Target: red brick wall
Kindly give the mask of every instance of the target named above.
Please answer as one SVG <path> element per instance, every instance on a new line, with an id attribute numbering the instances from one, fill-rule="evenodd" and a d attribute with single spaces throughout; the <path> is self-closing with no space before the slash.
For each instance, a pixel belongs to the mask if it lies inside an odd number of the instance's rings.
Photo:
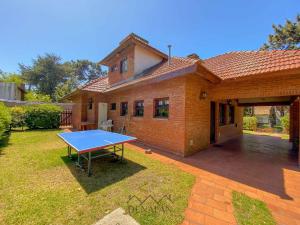
<path id="1" fill-rule="evenodd" d="M 287 75 L 283 74 L 279 78 L 278 76 L 274 77 L 269 76 L 264 78 L 262 76 L 252 79 L 241 81 L 229 81 L 223 82 L 213 87 L 211 91 L 211 98 L 216 100 L 231 99 L 247 98 L 262 97 L 270 97 L 285 96 L 300 95 L 300 80 L 299 78 L 300 74 L 294 75 Z"/>
<path id="2" fill-rule="evenodd" d="M 186 135 L 185 148 L 186 150 L 185 155 L 188 155 L 205 148 L 209 147 L 210 137 L 210 99 L 200 99 L 200 92 L 204 91 L 208 92 L 210 88 L 210 84 L 206 81 L 202 79 L 197 74 L 191 74 L 186 77 L 186 104 L 185 109 L 186 119 L 185 117 L 186 125 Z"/>
<path id="3" fill-rule="evenodd" d="M 142 141 L 153 146 L 158 147 L 166 151 L 171 151 L 177 154 L 183 155 L 185 147 L 185 103 L 184 99 L 185 93 L 185 78 L 174 78 L 174 79 L 152 84 L 148 84 L 147 86 L 137 87 L 130 89 L 109 94 L 107 97 L 110 110 L 110 103 L 116 103 L 117 107 L 116 111 L 109 110 L 108 115 L 114 122 L 114 130 L 119 132 L 124 122 L 128 133 L 135 136 Z M 153 102 L 155 98 L 169 97 L 169 119 L 159 119 L 153 117 Z M 133 117 L 133 103 L 137 100 L 144 100 L 144 117 Z M 129 112 L 127 117 L 120 117 L 120 102 L 128 102 L 128 108 Z"/>
<path id="4" fill-rule="evenodd" d="M 196 74 L 191 74 L 186 77 L 186 137 L 185 148 L 186 150 L 185 155 L 188 155 L 203 149 L 207 148 L 210 144 L 210 104 L 213 99 L 211 99 L 212 93 L 212 84 L 207 81 L 202 79 Z M 219 126 L 219 103 L 223 101 L 216 101 L 216 116 L 215 114 L 216 122 L 215 120 L 216 128 L 215 126 L 216 143 L 221 143 L 231 138 L 236 137 L 242 134 L 242 123 L 243 107 L 237 107 L 235 101 L 231 102 L 235 107 L 235 124 L 227 124 L 223 126 Z M 207 98 L 203 99 L 199 98 L 202 91 L 207 93 Z M 227 119 L 228 117 L 228 109 L 227 111 Z M 227 103 L 225 100 L 223 103 Z"/>
<path id="5" fill-rule="evenodd" d="M 299 137 L 299 101 L 294 101 L 290 108 L 290 141 L 293 141 L 298 139 Z"/>
<path id="6" fill-rule="evenodd" d="M 228 120 L 227 121 L 225 125 L 220 126 L 219 123 L 219 103 L 225 103 L 227 102 L 218 101 L 217 104 L 216 109 L 217 113 L 216 122 L 217 126 L 216 133 L 216 143 L 221 143 L 238 136 L 242 135 L 243 125 L 243 107 L 238 107 L 236 102 L 232 100 L 232 104 L 235 108 L 235 119 L 234 124 L 230 124 Z M 228 119 L 229 115 L 229 111 L 228 109 L 229 105 L 227 105 L 226 116 Z"/>
<path id="7" fill-rule="evenodd" d="M 72 110 L 72 122 L 73 128 L 78 129 L 80 128 L 81 116 L 82 105 L 81 104 L 81 96 L 79 95 L 77 95 L 72 98 L 72 102 L 74 103 Z"/>
<path id="8" fill-rule="evenodd" d="M 81 113 L 81 118 L 92 118 L 97 121 L 98 102 L 108 102 L 108 117 L 114 121 L 114 130 L 119 132 L 124 122 L 127 129 L 128 134 L 136 136 L 139 140 L 156 147 L 182 155 L 187 155 L 208 147 L 210 143 L 210 101 L 216 101 L 216 142 L 220 143 L 238 135 L 242 134 L 242 107 L 235 107 L 235 124 L 229 124 L 220 127 L 218 124 L 219 108 L 218 110 L 219 103 L 228 99 L 283 96 L 300 94 L 300 79 L 293 75 L 290 75 L 283 78 L 276 77 L 272 79 L 261 79 L 257 83 L 257 79 L 232 82 L 225 82 L 215 86 L 199 77 L 197 74 L 195 74 L 141 86 L 137 86 L 126 90 L 113 92 L 106 94 L 106 98 L 99 94 L 95 96 L 94 117 L 88 114 L 85 117 L 83 109 Z M 170 114 L 168 119 L 161 119 L 153 118 L 153 102 L 155 98 L 162 98 L 169 97 L 170 106 Z M 133 116 L 133 103 L 137 100 L 144 100 L 144 117 L 140 118 Z M 120 103 L 124 101 L 128 102 L 129 110 L 128 116 L 124 117 L 120 117 Z M 110 103 L 116 103 L 118 108 L 114 111 L 110 110 Z M 202 91 L 207 92 L 207 98 L 203 99 L 199 98 Z M 83 103 L 82 108 L 86 107 Z"/>

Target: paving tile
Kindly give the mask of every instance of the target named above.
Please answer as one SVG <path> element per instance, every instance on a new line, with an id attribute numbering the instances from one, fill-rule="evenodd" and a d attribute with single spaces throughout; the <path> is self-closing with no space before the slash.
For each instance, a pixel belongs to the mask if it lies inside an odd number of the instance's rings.
<path id="1" fill-rule="evenodd" d="M 291 225 L 296 224 L 300 225 L 300 170 L 297 166 L 297 160 L 288 156 L 286 152 L 290 145 L 287 141 L 275 137 L 261 136 L 249 136 L 245 135 L 239 138 L 223 143 L 221 148 L 212 147 L 206 151 L 202 151 L 191 156 L 183 158 L 167 153 L 155 150 L 153 154 L 146 156 L 157 159 L 165 163 L 172 164 L 183 170 L 196 176 L 196 181 L 191 193 L 188 207 L 185 212 L 185 216 L 184 225 L 188 225 L 211 224 L 215 225 L 230 224 L 236 224 L 234 216 L 234 210 L 231 202 L 233 190 L 244 193 L 250 197 L 264 201 L 267 205 L 275 219 L 278 225 Z M 140 148 L 130 144 L 128 146 L 139 151 L 144 152 L 144 148 Z"/>

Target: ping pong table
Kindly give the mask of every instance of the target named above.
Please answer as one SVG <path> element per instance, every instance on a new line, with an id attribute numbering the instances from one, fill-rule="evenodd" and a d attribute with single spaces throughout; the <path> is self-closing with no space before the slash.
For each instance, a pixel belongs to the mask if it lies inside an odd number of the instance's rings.
<path id="1" fill-rule="evenodd" d="M 116 152 L 121 151 L 121 161 L 123 160 L 124 152 L 124 144 L 136 140 L 136 138 L 129 136 L 111 132 L 100 130 L 89 130 L 87 131 L 67 132 L 59 133 L 58 136 L 68 145 L 67 150 L 68 157 L 72 158 L 71 152 L 73 148 L 77 153 L 77 165 L 81 167 L 81 159 L 87 160 L 88 164 L 88 176 L 90 176 L 92 172 L 91 169 L 91 161 L 96 158 L 103 157 L 108 155 L 112 155 L 118 157 Z"/>

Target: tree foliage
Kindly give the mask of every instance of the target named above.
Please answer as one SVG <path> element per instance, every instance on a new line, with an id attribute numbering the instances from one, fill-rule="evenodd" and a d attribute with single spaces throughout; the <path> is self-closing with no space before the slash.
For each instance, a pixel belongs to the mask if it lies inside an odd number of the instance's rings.
<path id="1" fill-rule="evenodd" d="M 34 91 L 28 91 L 25 95 L 25 100 L 31 102 L 44 102 L 48 103 L 51 102 L 51 97 L 48 95 L 38 93 Z"/>
<path id="2" fill-rule="evenodd" d="M 274 34 L 269 35 L 268 40 L 268 42 L 264 44 L 261 48 L 261 50 L 268 50 L 279 49 L 283 50 L 294 49 L 300 49 L 300 15 L 297 15 L 295 23 L 294 21 L 288 20 L 286 21 L 285 25 L 273 25 Z"/>
<path id="3" fill-rule="evenodd" d="M 47 54 L 43 56 L 38 56 L 37 59 L 34 59 L 32 65 L 28 66 L 21 64 L 19 64 L 22 76 L 28 85 L 29 90 L 34 90 L 40 94 L 49 95 L 53 101 L 58 101 L 65 95 L 69 93 L 79 85 L 86 82 L 104 75 L 102 71 L 100 66 L 95 63 L 85 60 L 68 61 L 63 63 L 60 57 L 54 54 Z"/>
<path id="4" fill-rule="evenodd" d="M 10 82 L 17 83 L 19 85 L 23 83 L 24 83 L 24 81 L 22 77 L 18 74 L 14 73 L 5 73 L 0 70 L 0 82 Z"/>

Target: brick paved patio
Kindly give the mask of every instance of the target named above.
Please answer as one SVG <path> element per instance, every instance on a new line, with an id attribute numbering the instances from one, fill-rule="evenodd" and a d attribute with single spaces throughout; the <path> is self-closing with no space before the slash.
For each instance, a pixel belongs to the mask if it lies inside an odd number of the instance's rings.
<path id="1" fill-rule="evenodd" d="M 251 135 L 244 135 L 241 137 L 227 142 L 220 146 L 215 146 L 186 158 L 178 157 L 161 151 L 157 151 L 149 156 L 167 163 L 173 164 L 184 170 L 193 174 L 196 176 L 196 181 L 191 194 L 188 207 L 185 212 L 185 216 L 184 225 L 201 224 L 237 224 L 233 215 L 233 209 L 231 201 L 231 192 L 234 190 L 246 193 L 248 196 L 262 200 L 267 204 L 278 224 L 300 224 L 300 171 L 297 167 L 297 155 L 291 151 L 291 145 L 287 140 L 283 140 L 278 137 Z M 146 147 L 129 144 L 131 145 L 127 146 L 141 151 Z"/>

